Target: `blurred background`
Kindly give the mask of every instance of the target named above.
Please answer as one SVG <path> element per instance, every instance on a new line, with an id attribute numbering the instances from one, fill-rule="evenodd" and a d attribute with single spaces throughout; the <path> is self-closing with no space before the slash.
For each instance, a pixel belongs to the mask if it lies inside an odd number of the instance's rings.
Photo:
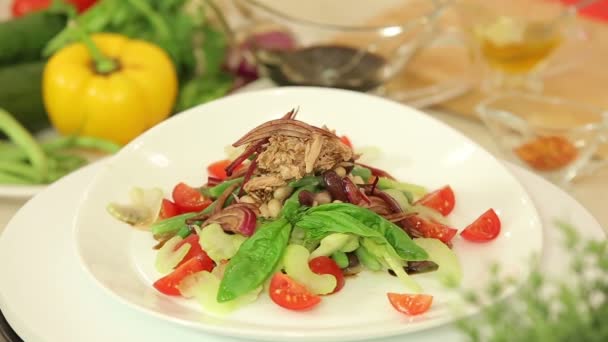
<path id="1" fill-rule="evenodd" d="M 383 96 L 423 110 L 460 129 L 501 158 L 515 162 L 570 190 L 576 180 L 601 173 L 606 160 L 606 97 L 603 90 L 608 78 L 605 62 L 608 55 L 608 0 L 498 0 L 494 1 L 468 0 L 291 1 L 265 0 L 0 0 L 0 105 L 6 118 L 15 120 L 24 130 L 16 133 L 12 125 L 0 125 L 4 139 L 0 147 L 0 185 L 44 185 L 54 181 L 96 158 L 112 153 L 149 128 L 182 111 L 235 92 L 286 85 L 299 85 L 343 88 Z M 49 161 L 48 172 L 41 174 L 36 158 L 23 149 L 24 135 L 29 147 L 34 143 Z"/>

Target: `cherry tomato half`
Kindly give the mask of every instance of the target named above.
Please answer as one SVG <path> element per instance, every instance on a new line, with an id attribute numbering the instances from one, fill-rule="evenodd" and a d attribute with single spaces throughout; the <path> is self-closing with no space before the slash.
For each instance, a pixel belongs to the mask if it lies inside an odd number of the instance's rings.
<path id="1" fill-rule="evenodd" d="M 178 267 L 171 273 L 157 280 L 153 285 L 157 290 L 164 294 L 176 296 L 182 295 L 177 287 L 185 277 L 197 272 L 203 271 L 207 271 L 211 272 L 214 266 L 213 262 L 209 258 L 205 258 L 202 256 L 198 256 L 189 260 L 185 263 Z"/>
<path id="2" fill-rule="evenodd" d="M 199 243 L 199 236 L 196 234 L 190 234 L 190 235 L 178 243 L 174 249 L 174 250 L 178 250 L 182 245 L 186 244 L 190 244 L 190 248 L 188 252 L 181 261 L 176 267 L 178 267 L 189 261 L 191 259 L 197 257 L 202 258 L 204 263 L 206 264 L 210 263 L 213 264 L 213 261 L 201 247 Z"/>
<path id="3" fill-rule="evenodd" d="M 224 159 L 226 160 L 221 160 L 213 163 L 208 166 L 207 169 L 209 175 L 218 178 L 224 181 L 227 177 L 225 169 L 231 162 L 230 160 Z"/>
<path id="4" fill-rule="evenodd" d="M 180 211 L 177 205 L 173 202 L 167 199 L 163 199 L 162 202 L 161 209 L 159 213 L 159 219 L 166 219 L 180 214 Z"/>
<path id="5" fill-rule="evenodd" d="M 447 185 L 426 195 L 416 202 L 433 209 L 439 212 L 444 216 L 449 215 L 453 209 L 455 205 L 455 198 L 454 193 L 449 185 Z"/>
<path id="6" fill-rule="evenodd" d="M 387 293 L 387 296 L 392 306 L 398 311 L 407 315 L 418 315 L 428 311 L 432 304 L 433 298 L 431 295 L 421 294 L 407 294 Z"/>
<path id="7" fill-rule="evenodd" d="M 418 232 L 422 237 L 439 239 L 446 244 L 449 245 L 454 236 L 457 234 L 458 230 L 439 223 L 435 222 L 428 221 L 416 215 L 414 215 L 403 219 L 402 224 L 408 229 L 413 230 Z"/>
<path id="8" fill-rule="evenodd" d="M 339 291 L 343 288 L 345 283 L 345 279 L 342 271 L 335 261 L 329 257 L 325 256 L 319 256 L 309 261 L 309 266 L 312 271 L 317 274 L 329 274 L 333 275 L 336 279 L 336 287 L 330 294 L 335 293 Z"/>
<path id="9" fill-rule="evenodd" d="M 273 302 L 284 308 L 291 310 L 307 310 L 317 305 L 321 301 L 320 297 L 310 293 L 306 287 L 296 282 L 288 276 L 280 272 L 278 272 L 272 277 L 269 289 L 269 295 Z"/>
<path id="10" fill-rule="evenodd" d="M 201 211 L 211 204 L 213 202 L 211 200 L 204 197 L 197 189 L 193 188 L 182 182 L 180 182 L 174 187 L 172 194 L 173 200 L 180 210 L 180 211 L 184 213 L 189 212 L 196 212 Z"/>
<path id="11" fill-rule="evenodd" d="M 501 223 L 499 218 L 493 209 L 489 209 L 461 232 L 461 236 L 465 239 L 474 242 L 486 242 L 495 239 L 499 234 L 501 230 Z"/>

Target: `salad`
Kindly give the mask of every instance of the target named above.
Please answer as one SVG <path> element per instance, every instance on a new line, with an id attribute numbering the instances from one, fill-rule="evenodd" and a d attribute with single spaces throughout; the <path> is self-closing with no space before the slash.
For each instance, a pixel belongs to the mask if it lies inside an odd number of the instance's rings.
<path id="1" fill-rule="evenodd" d="M 321 304 L 325 296 L 336 296 L 360 272 L 385 272 L 387 277 L 396 276 L 403 285 L 403 293 L 387 293 L 388 302 L 397 310 L 407 315 L 421 315 L 431 307 L 433 299 L 416 281 L 416 274 L 434 272 L 441 283 L 447 286 L 458 286 L 462 277 L 461 265 L 451 247 L 458 230 L 450 225 L 448 218 L 456 204 L 456 196 L 449 184 L 429 192 L 424 186 L 399 181 L 385 171 L 359 162 L 360 157 L 346 136 L 341 137 L 326 127 L 315 127 L 296 119 L 296 111 L 292 110 L 281 118 L 263 123 L 232 144 L 237 152 L 233 157 L 211 163 L 207 169 L 209 176 L 204 186 L 193 186 L 181 182 L 172 189 L 171 196 L 164 196 L 162 189 L 132 189 L 130 204 L 109 203 L 107 209 L 113 216 L 134 226 L 149 230 L 158 242 L 155 265 L 159 275 L 153 286 L 164 295 L 196 299 L 208 313 L 229 313 L 266 295 L 280 307 L 291 310 L 311 310 Z M 477 244 L 494 240 L 500 234 L 500 219 L 490 207 L 460 232 L 462 238 Z"/>

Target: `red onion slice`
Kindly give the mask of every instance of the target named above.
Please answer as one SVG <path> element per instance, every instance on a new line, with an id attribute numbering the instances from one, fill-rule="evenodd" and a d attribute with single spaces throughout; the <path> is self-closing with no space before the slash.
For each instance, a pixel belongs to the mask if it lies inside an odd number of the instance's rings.
<path id="1" fill-rule="evenodd" d="M 227 231 L 240 234 L 247 237 L 252 235 L 255 231 L 257 221 L 257 217 L 254 211 L 245 206 L 230 206 L 225 208 L 220 212 L 213 215 L 207 219 L 203 225 L 207 225 L 211 223 L 218 223 L 224 231 Z"/>
<path id="2" fill-rule="evenodd" d="M 223 180 L 219 178 L 212 176 L 208 176 L 208 180 L 206 186 L 208 187 L 212 187 L 221 183 Z"/>

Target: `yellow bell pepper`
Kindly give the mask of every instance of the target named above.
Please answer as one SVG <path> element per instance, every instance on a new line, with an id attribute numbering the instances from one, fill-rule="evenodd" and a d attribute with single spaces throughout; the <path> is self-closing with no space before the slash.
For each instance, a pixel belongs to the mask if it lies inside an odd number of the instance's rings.
<path id="1" fill-rule="evenodd" d="M 43 100 L 52 125 L 63 135 L 73 134 L 98 137 L 110 140 L 120 144 L 125 144 L 149 128 L 164 120 L 170 115 L 176 100 L 178 80 L 174 65 L 165 51 L 153 44 L 140 40 L 132 40 L 120 34 L 100 33 L 89 37 L 82 33 L 82 43 L 74 43 L 60 50 L 51 57 L 45 67 L 43 77 Z"/>

